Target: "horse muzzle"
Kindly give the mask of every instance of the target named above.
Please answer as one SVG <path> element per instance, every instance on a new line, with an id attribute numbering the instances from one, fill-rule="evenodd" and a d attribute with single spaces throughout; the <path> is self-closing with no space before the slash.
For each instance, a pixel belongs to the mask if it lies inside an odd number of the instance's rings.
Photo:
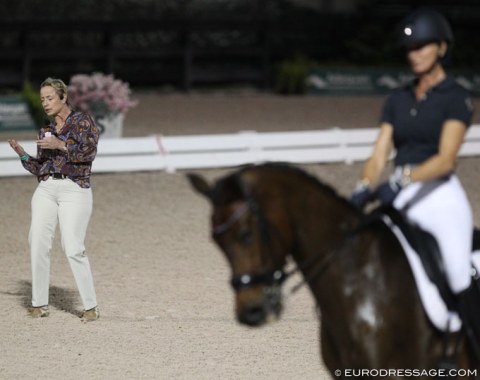
<path id="1" fill-rule="evenodd" d="M 252 326 L 260 326 L 272 320 L 277 320 L 281 313 L 282 308 L 281 295 L 281 285 L 287 276 L 282 268 L 260 274 L 253 274 L 245 273 L 232 278 L 231 284 L 236 293 L 236 310 L 237 318 L 240 323 Z"/>
<path id="2" fill-rule="evenodd" d="M 253 327 L 258 327 L 275 320 L 279 319 L 282 309 L 282 304 L 281 289 L 279 285 L 273 285 L 271 286 L 262 286 L 238 291 L 236 299 L 236 310 L 237 318 L 240 323 Z"/>

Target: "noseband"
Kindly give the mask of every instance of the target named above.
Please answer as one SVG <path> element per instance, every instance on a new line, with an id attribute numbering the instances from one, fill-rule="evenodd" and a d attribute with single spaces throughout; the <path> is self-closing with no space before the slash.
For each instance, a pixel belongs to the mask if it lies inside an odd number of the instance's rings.
<path id="1" fill-rule="evenodd" d="M 274 271 L 270 271 L 263 274 L 243 274 L 236 276 L 231 279 L 231 285 L 235 290 L 239 290 L 256 286 L 261 285 L 270 287 L 275 285 L 279 285 L 284 282 L 287 277 L 282 267 Z"/>
<path id="2" fill-rule="evenodd" d="M 278 255 L 275 251 L 271 242 L 270 230 L 271 226 L 265 216 L 261 211 L 258 205 L 253 198 L 249 198 L 245 204 L 237 208 L 226 221 L 213 227 L 212 231 L 213 235 L 220 235 L 226 232 L 239 221 L 242 216 L 248 211 L 252 212 L 256 217 L 258 221 L 262 239 L 270 249 L 268 249 L 274 263 L 278 261 Z M 231 278 L 231 285 L 236 291 L 261 285 L 269 287 L 282 284 L 288 276 L 283 269 L 283 265 L 280 265 L 276 268 L 259 274 L 251 273 L 243 273 Z"/>

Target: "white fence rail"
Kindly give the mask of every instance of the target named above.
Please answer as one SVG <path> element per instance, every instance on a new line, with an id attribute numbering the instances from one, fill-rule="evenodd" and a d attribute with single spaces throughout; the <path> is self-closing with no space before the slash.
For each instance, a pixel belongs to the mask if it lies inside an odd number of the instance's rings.
<path id="1" fill-rule="evenodd" d="M 100 139 L 97 157 L 93 165 L 93 172 L 111 172 L 165 170 L 171 172 L 178 170 L 191 169 L 230 167 L 250 163 L 258 163 L 268 161 L 279 161 L 299 164 L 304 163 L 354 162 L 366 159 L 371 152 L 378 130 L 374 129 L 347 129 L 334 128 L 327 130 L 258 133 L 254 131 L 248 131 L 231 134 L 176 136 L 153 136 L 136 138 Z M 0 146 L 0 176 L 17 176 L 30 174 L 23 169 L 18 157 L 5 141 Z M 460 153 L 461 156 L 471 156 L 480 155 L 480 125 L 474 125 L 469 130 Z M 26 141 L 21 143 L 29 154 L 35 154 L 36 150 L 35 141 Z"/>

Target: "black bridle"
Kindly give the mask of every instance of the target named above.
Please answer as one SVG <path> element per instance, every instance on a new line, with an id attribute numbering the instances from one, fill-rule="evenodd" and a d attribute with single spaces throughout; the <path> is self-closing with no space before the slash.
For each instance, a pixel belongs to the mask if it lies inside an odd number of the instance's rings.
<path id="1" fill-rule="evenodd" d="M 243 273 L 232 277 L 230 284 L 236 291 L 260 285 L 268 287 L 276 285 L 280 285 L 296 272 L 303 270 L 314 264 L 324 255 L 316 270 L 313 271 L 291 289 L 291 293 L 298 291 L 305 284 L 311 282 L 319 276 L 323 274 L 331 263 L 337 256 L 339 250 L 345 243 L 345 239 L 341 239 L 339 246 L 328 250 L 328 252 L 320 252 L 299 264 L 294 267 L 291 271 L 286 272 L 282 263 L 271 269 L 259 274 L 251 273 Z M 262 240 L 269 249 L 270 254 L 274 263 L 279 261 L 279 257 L 272 243 L 272 238 L 271 231 L 275 232 L 282 245 L 286 249 L 286 243 L 281 237 L 280 233 L 273 224 L 269 222 L 257 203 L 252 197 L 248 197 L 245 204 L 237 208 L 225 222 L 214 226 L 212 231 L 213 235 L 220 235 L 226 232 L 237 223 L 244 214 L 249 211 L 257 218 Z M 352 238 L 355 234 L 349 233 L 346 237 Z"/>
<path id="2" fill-rule="evenodd" d="M 213 235 L 220 235 L 226 232 L 239 221 L 242 216 L 249 210 L 257 219 L 262 240 L 267 247 L 273 262 L 273 268 L 262 273 L 243 273 L 232 277 L 230 282 L 232 287 L 237 291 L 243 289 L 254 287 L 260 285 L 271 287 L 276 285 L 280 285 L 286 280 L 289 275 L 285 272 L 283 263 L 279 263 L 279 256 L 272 242 L 272 238 L 270 232 L 273 228 L 261 210 L 258 204 L 253 198 L 249 197 L 244 204 L 236 209 L 226 221 L 218 225 L 214 225 L 212 231 Z"/>

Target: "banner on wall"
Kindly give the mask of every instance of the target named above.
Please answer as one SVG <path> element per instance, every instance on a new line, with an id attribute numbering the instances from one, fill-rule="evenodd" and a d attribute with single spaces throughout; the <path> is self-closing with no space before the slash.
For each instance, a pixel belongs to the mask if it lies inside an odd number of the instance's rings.
<path id="1" fill-rule="evenodd" d="M 34 121 L 32 117 L 27 103 L 21 98 L 13 96 L 0 96 L 0 132 L 4 131 L 27 130 L 36 128 Z"/>
<path id="2" fill-rule="evenodd" d="M 307 76 L 306 81 L 307 93 L 315 95 L 383 95 L 388 94 L 393 90 L 404 85 L 414 78 L 410 72 L 405 71 L 385 70 L 339 70 L 315 69 Z M 480 74 L 476 73 L 465 73 L 452 73 L 460 84 L 470 91 L 473 96 L 480 96 Z"/>

